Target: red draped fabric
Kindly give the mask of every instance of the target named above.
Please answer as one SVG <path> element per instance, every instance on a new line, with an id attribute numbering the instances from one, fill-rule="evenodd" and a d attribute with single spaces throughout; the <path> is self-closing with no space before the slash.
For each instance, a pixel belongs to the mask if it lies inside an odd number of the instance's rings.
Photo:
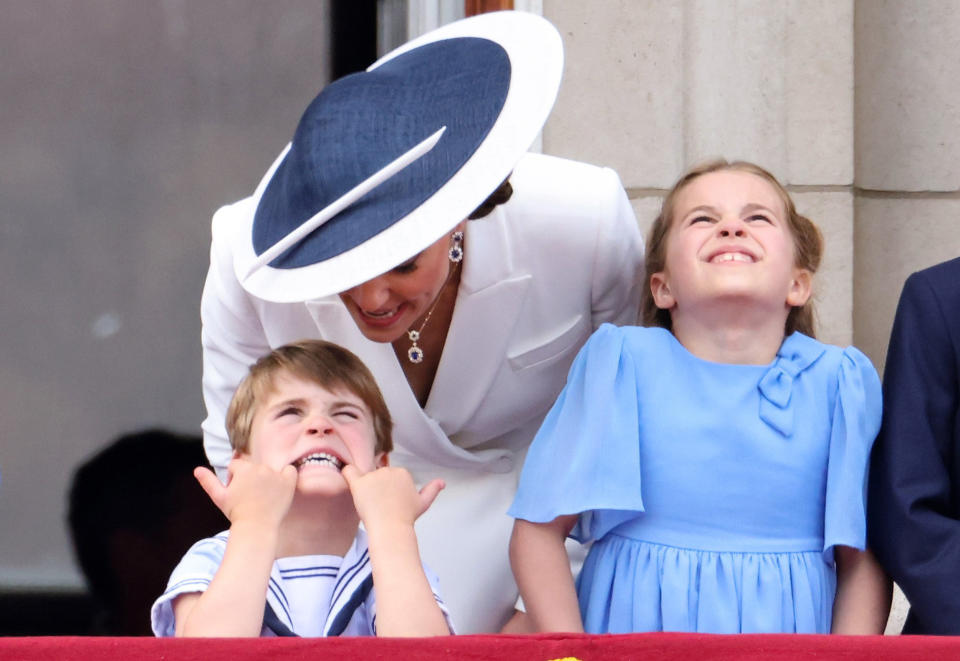
<path id="1" fill-rule="evenodd" d="M 322 639 L 176 639 L 69 637 L 42 637 L 0 638 L 0 659 L 23 661 L 126 661 L 130 659 L 154 659 L 166 661 L 243 661 L 248 660 L 311 661 L 334 659 L 413 660 L 424 661 L 440 659 L 544 661 L 571 657 L 585 661 L 609 659 L 640 659 L 704 661 L 744 659 L 841 659 L 845 661 L 904 660 L 929 661 L 960 658 L 960 638 L 895 636 L 856 637 L 812 635 L 704 635 L 657 633 L 607 636 L 552 634 L 528 636 L 472 635 L 425 639 L 334 638 Z"/>

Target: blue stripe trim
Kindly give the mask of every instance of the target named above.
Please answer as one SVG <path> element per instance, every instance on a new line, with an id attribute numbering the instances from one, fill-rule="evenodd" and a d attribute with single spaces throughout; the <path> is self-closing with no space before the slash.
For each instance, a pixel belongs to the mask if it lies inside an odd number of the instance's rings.
<path id="1" fill-rule="evenodd" d="M 327 572 L 315 572 L 312 574 L 297 574 L 283 577 L 283 580 L 288 581 L 294 581 L 300 578 L 334 578 L 338 573 L 333 571 L 329 571 Z"/>
<path id="2" fill-rule="evenodd" d="M 263 621 L 263 625 L 279 637 L 300 637 L 284 624 L 275 613 L 268 602 L 265 605 L 265 609 Z"/>
<path id="3" fill-rule="evenodd" d="M 288 573 L 308 571 L 321 570 L 327 570 L 335 572 L 339 571 L 339 566 L 313 566 L 309 567 L 288 568 L 286 569 L 280 568 L 279 571 L 282 576 Z"/>
<path id="4" fill-rule="evenodd" d="M 268 583 L 268 590 L 274 595 L 284 612 L 288 621 L 292 622 L 292 617 L 289 610 L 289 604 L 281 586 L 277 585 L 273 578 L 271 577 Z"/>
<path id="5" fill-rule="evenodd" d="M 342 577 L 335 586 L 331 603 L 335 603 L 340 597 L 347 587 L 350 580 L 356 576 L 369 562 L 368 550 L 366 548 L 356 563 L 344 572 Z"/>
<path id="6" fill-rule="evenodd" d="M 362 604 L 369 594 L 373 587 L 373 578 L 371 573 L 363 581 L 350 597 L 346 604 L 342 607 L 326 632 L 327 636 L 338 636 L 343 633 L 353 616 L 357 608 Z"/>

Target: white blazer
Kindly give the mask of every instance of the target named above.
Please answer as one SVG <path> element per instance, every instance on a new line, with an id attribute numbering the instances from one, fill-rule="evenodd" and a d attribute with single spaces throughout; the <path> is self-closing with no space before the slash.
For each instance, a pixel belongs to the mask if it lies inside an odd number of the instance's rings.
<path id="1" fill-rule="evenodd" d="M 418 484 L 440 476 L 448 485 L 417 525 L 421 554 L 440 579 L 440 588 L 460 633 L 497 631 L 511 613 L 518 596 L 507 558 L 512 521 L 505 513 L 513 498 L 526 450 L 543 418 L 564 385 L 569 366 L 588 335 L 602 323 L 636 324 L 642 275 L 643 247 L 635 217 L 615 171 L 543 155 L 529 154 L 522 159 L 511 176 L 514 197 L 485 218 L 466 223 L 465 254 L 454 314 L 426 407 L 419 407 L 390 344 L 370 342 L 362 335 L 337 296 L 291 304 L 271 303 L 249 295 L 239 284 L 233 270 L 230 235 L 239 225 L 238 216 L 255 212 L 255 198 L 248 198 L 218 210 L 214 217 L 210 267 L 202 299 L 203 389 L 208 415 L 203 424 L 205 451 L 222 478 L 231 455 L 223 423 L 230 398 L 251 363 L 274 347 L 304 338 L 320 338 L 345 346 L 358 355 L 375 375 L 395 422 L 392 463 L 409 468 Z"/>

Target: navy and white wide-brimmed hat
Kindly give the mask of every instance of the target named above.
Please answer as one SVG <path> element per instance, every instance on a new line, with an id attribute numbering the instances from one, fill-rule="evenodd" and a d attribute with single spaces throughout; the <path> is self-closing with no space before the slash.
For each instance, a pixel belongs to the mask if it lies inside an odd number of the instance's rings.
<path id="1" fill-rule="evenodd" d="M 381 58 L 366 71 L 341 78 L 323 89 L 303 114 L 292 141 L 256 193 L 256 211 L 234 235 L 234 269 L 242 285 L 255 296 L 275 302 L 295 302 L 336 294 L 380 275 L 416 255 L 451 230 L 485 200 L 509 174 L 541 130 L 555 101 L 562 73 L 562 46 L 559 34 L 547 20 L 532 14 L 509 11 L 474 16 L 442 27 L 412 41 Z"/>

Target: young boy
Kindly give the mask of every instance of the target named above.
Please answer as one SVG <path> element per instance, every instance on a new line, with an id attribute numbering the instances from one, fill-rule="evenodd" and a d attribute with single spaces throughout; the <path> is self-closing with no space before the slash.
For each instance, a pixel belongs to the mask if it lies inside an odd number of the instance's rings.
<path id="1" fill-rule="evenodd" d="M 449 615 L 421 563 L 413 525 L 445 485 L 436 479 L 417 492 L 407 471 L 388 467 L 392 420 L 370 371 L 348 350 L 324 341 L 304 341 L 279 347 L 256 362 L 235 393 L 227 413 L 226 424 L 234 454 L 226 487 L 205 467 L 193 472 L 208 495 L 230 520 L 230 530 L 195 544 L 175 569 L 164 594 L 154 603 L 151 616 L 154 633 L 159 636 L 357 635 L 424 636 L 450 633 Z"/>

